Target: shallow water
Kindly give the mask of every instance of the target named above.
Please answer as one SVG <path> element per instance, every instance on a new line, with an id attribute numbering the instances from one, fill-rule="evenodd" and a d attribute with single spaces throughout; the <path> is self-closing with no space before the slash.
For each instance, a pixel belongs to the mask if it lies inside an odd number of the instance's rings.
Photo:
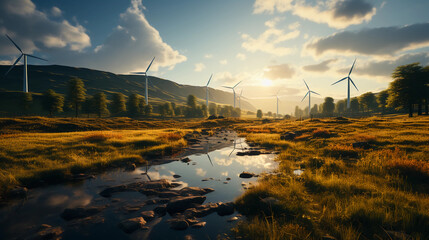
<path id="1" fill-rule="evenodd" d="M 98 193 L 107 187 L 139 181 L 147 181 L 146 167 L 139 167 L 135 171 L 129 172 L 118 169 L 97 175 L 95 179 L 90 179 L 74 183 L 54 185 L 30 190 L 28 199 L 16 201 L 0 208 L 0 239 L 12 239 L 26 237 L 42 224 L 48 224 L 54 226 L 61 226 L 66 231 L 62 234 L 63 239 L 185 239 L 185 236 L 190 235 L 195 239 L 216 239 L 219 234 L 226 233 L 234 224 L 226 221 L 237 214 L 222 217 L 214 213 L 198 220 L 207 222 L 205 227 L 198 229 L 189 228 L 182 231 L 171 230 L 166 221 L 172 217 L 168 214 L 164 216 L 148 222 L 149 230 L 139 230 L 131 234 L 126 234 L 116 226 L 121 220 L 139 216 L 140 212 L 153 209 L 156 205 L 145 205 L 135 212 L 128 212 L 126 208 L 140 205 L 145 201 L 151 198 L 137 192 L 126 192 L 114 194 L 111 198 L 103 198 Z M 236 152 L 249 147 L 243 139 L 239 138 L 230 142 L 230 146 L 211 151 L 205 154 L 196 154 L 188 156 L 192 160 L 189 164 L 178 161 L 173 161 L 165 164 L 150 166 L 147 174 L 151 180 L 164 179 L 174 180 L 174 173 L 182 176 L 175 180 L 182 184 L 179 189 L 188 186 L 206 188 L 212 188 L 216 191 L 207 194 L 205 204 L 209 202 L 225 202 L 232 201 L 244 192 L 246 187 L 250 187 L 256 183 L 256 178 L 244 179 L 237 177 L 243 171 L 249 171 L 257 174 L 271 171 L 277 167 L 277 163 L 273 161 L 275 155 L 269 154 L 254 156 L 235 156 Z M 59 216 L 64 209 L 85 206 L 98 206 L 100 205 L 109 205 L 106 209 L 90 219 L 66 221 Z M 225 180 L 229 177 L 230 181 Z"/>

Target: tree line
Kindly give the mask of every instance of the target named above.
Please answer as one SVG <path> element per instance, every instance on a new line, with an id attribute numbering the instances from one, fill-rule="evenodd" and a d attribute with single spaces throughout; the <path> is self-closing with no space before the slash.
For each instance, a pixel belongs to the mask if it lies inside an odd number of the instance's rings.
<path id="1" fill-rule="evenodd" d="M 98 117 L 109 116 L 147 117 L 157 113 L 161 117 L 174 117 L 201 118 L 211 116 L 240 117 L 241 113 L 240 109 L 225 105 L 218 105 L 214 103 L 210 103 L 208 108 L 205 104 L 199 105 L 197 99 L 194 95 L 188 95 L 186 105 L 178 105 L 173 102 L 166 102 L 159 105 L 155 108 L 150 104 L 146 105 L 144 97 L 136 93 L 126 96 L 121 93 L 112 93 L 110 101 L 104 92 L 99 92 L 92 95 L 87 95 L 84 83 L 81 79 L 76 78 L 69 80 L 66 95 L 64 96 L 50 89 L 43 93 L 42 100 L 42 109 L 50 114 L 49 116 L 64 112 L 73 112 L 75 117 L 82 115 L 89 117 L 96 114 Z M 28 112 L 33 102 L 32 93 L 22 93 L 21 102 L 21 106 L 24 111 Z"/>
<path id="2" fill-rule="evenodd" d="M 378 93 L 367 92 L 359 96 L 350 99 L 350 108 L 347 110 L 347 99 L 340 100 L 335 103 L 333 97 L 326 97 L 323 103 L 318 105 L 314 104 L 310 110 L 311 117 L 330 117 L 335 115 L 350 116 L 366 116 L 374 114 L 400 113 L 407 112 L 411 118 L 416 108 L 418 116 L 423 114 L 423 108 L 426 115 L 429 115 L 429 66 L 423 67 L 418 63 L 413 63 L 406 65 L 398 66 L 394 71 L 392 75 L 393 80 L 387 89 Z M 308 117 L 308 107 L 302 109 L 296 106 L 294 113 L 295 117 Z"/>

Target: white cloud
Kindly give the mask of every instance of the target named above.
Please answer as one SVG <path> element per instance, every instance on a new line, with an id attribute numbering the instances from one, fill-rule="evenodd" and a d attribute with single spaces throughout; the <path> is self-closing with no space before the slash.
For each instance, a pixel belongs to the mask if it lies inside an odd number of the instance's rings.
<path id="1" fill-rule="evenodd" d="M 300 27 L 300 23 L 299 22 L 295 22 L 290 24 L 289 23 L 288 28 L 291 30 L 295 30 L 299 28 Z"/>
<path id="2" fill-rule="evenodd" d="M 0 60 L 0 65 L 12 65 L 14 61 L 10 60 Z"/>
<path id="3" fill-rule="evenodd" d="M 293 14 L 302 18 L 318 23 L 324 23 L 334 28 L 344 28 L 348 26 L 370 21 L 376 13 L 376 8 L 370 3 L 365 0 L 342 0 L 318 1 L 316 5 L 308 5 L 305 0 L 298 1 L 290 0 L 256 0 L 254 6 L 254 13 L 261 13 L 266 12 L 270 13 L 279 12 L 281 13 L 289 11 Z"/>
<path id="4" fill-rule="evenodd" d="M 65 20 L 51 20 L 48 15 L 36 9 L 36 5 L 30 0 L 4 0 L 0 2 L 0 31 L 1 35 L 7 34 L 12 37 L 15 41 L 25 52 L 30 53 L 37 51 L 47 52 L 63 48 L 74 51 L 82 51 L 91 45 L 90 38 L 87 34 L 85 28 L 77 23 L 74 25 Z M 17 54 L 17 50 L 7 38 L 0 37 L 0 53 L 7 55 Z M 57 8 L 53 8 L 51 12 L 55 12 L 57 15 L 62 11 Z"/>
<path id="5" fill-rule="evenodd" d="M 280 64 L 282 65 L 277 65 L 269 66 L 265 69 L 264 73 L 264 77 L 272 80 L 283 79 L 288 79 L 292 78 L 295 74 L 295 69 L 291 66 L 288 64 Z"/>
<path id="6" fill-rule="evenodd" d="M 275 18 L 271 20 L 264 23 L 269 28 L 259 36 L 254 38 L 247 34 L 242 34 L 241 36 L 244 41 L 242 44 L 243 48 L 250 52 L 255 52 L 259 51 L 271 54 L 278 56 L 283 56 L 291 53 L 292 49 L 290 48 L 279 46 L 286 41 L 299 37 L 300 31 L 298 30 L 294 30 L 290 32 L 286 32 L 283 30 L 276 28 L 277 23 L 282 20 L 280 18 Z"/>
<path id="7" fill-rule="evenodd" d="M 225 65 L 229 62 L 225 59 L 221 60 L 218 62 L 223 65 Z"/>
<path id="8" fill-rule="evenodd" d="M 213 55 L 211 54 L 206 54 L 205 53 L 204 58 L 210 59 L 213 58 Z"/>
<path id="9" fill-rule="evenodd" d="M 199 63 L 195 64 L 195 66 L 194 71 L 196 72 L 200 72 L 206 68 L 206 66 L 202 63 Z"/>
<path id="10" fill-rule="evenodd" d="M 51 15 L 55 17 L 60 17 L 62 15 L 62 11 L 57 7 L 55 6 L 53 7 L 52 7 L 51 11 Z"/>
<path id="11" fill-rule="evenodd" d="M 202 169 L 203 168 L 196 168 L 196 174 L 199 176 L 204 177 L 207 173 L 207 171 Z"/>
<path id="12" fill-rule="evenodd" d="M 246 60 L 246 55 L 241 53 L 238 53 L 236 56 L 237 59 L 242 60 Z"/>

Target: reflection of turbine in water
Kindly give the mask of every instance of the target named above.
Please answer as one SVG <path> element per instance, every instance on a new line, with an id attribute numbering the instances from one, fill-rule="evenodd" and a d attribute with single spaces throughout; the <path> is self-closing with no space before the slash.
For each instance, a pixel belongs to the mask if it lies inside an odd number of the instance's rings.
<path id="1" fill-rule="evenodd" d="M 237 149 L 243 150 L 242 141 L 241 140 L 243 139 L 239 138 L 240 140 L 239 145 L 240 143 L 241 148 L 236 148 L 236 140 L 238 139 L 234 139 L 233 149 L 229 155 L 229 158 L 231 156 L 233 152 Z"/>
<path id="2" fill-rule="evenodd" d="M 206 150 L 206 154 L 212 166 L 214 166 L 213 163 L 209 154 L 210 144 L 209 140 L 208 140 L 207 144 L 206 147 L 207 145 Z"/>
<path id="3" fill-rule="evenodd" d="M 142 174 L 142 175 L 146 175 L 146 176 L 150 182 L 151 181 L 152 181 L 148 173 L 148 171 L 151 167 L 151 165 L 149 166 L 147 162 L 145 169 L 146 168 L 145 172 L 143 173 Z"/>

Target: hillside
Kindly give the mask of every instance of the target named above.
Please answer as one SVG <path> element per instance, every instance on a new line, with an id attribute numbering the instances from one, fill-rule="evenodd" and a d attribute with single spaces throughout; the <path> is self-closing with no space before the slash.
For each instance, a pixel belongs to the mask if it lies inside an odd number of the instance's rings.
<path id="1" fill-rule="evenodd" d="M 130 94 L 137 93 L 144 96 L 145 86 L 145 77 L 136 75 L 123 75 L 107 72 L 83 68 L 79 68 L 56 65 L 49 65 L 41 66 L 29 65 L 28 69 L 29 79 L 29 89 L 31 92 L 42 93 L 48 89 L 52 89 L 59 93 L 65 94 L 67 90 L 67 82 L 72 78 L 76 77 L 83 80 L 88 94 L 92 95 L 97 92 L 104 92 L 109 99 L 112 93 L 119 92 L 129 96 Z M 174 102 L 180 104 L 185 104 L 188 95 L 193 94 L 203 102 L 206 96 L 205 87 L 185 85 L 178 84 L 172 81 L 151 76 L 149 78 L 149 102 L 155 106 L 166 101 Z M 22 91 L 22 78 L 23 70 L 22 66 L 17 66 L 5 77 L 0 78 L 0 95 L 5 95 L 9 92 Z M 219 104 L 233 104 L 233 94 L 228 92 L 209 88 L 210 101 Z M 242 109 L 255 111 L 255 107 L 244 100 L 242 102 Z M 0 76 L 3 76 L 10 66 L 0 66 Z"/>

